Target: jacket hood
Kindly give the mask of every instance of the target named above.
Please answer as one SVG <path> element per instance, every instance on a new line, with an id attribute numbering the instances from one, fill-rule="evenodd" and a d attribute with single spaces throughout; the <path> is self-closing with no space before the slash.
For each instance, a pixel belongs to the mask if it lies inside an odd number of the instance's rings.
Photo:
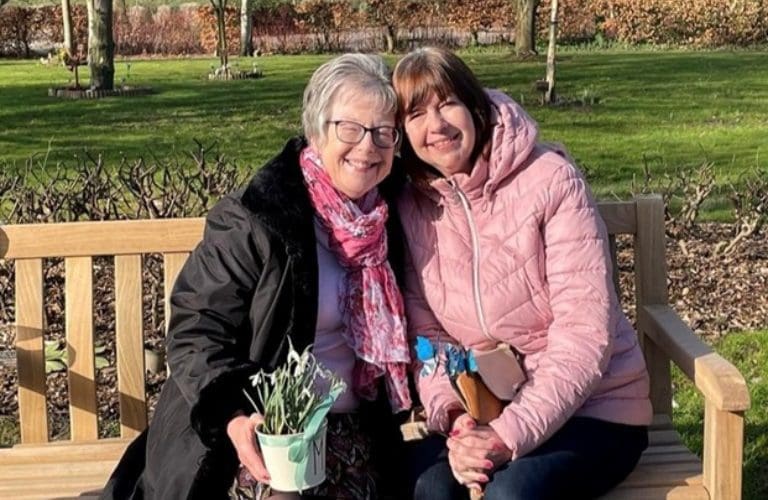
<path id="1" fill-rule="evenodd" d="M 538 126 L 534 119 L 517 103 L 505 94 L 496 90 L 486 89 L 486 93 L 491 101 L 494 124 L 489 145 L 481 154 L 469 174 L 457 173 L 448 178 L 433 174 L 427 181 L 417 186 L 428 196 L 437 201 L 451 192 L 450 183 L 454 183 L 471 198 L 490 197 L 501 182 L 516 172 L 528 159 L 538 141 Z"/>
<path id="2" fill-rule="evenodd" d="M 528 159 L 538 140 L 538 126 L 534 119 L 518 104 L 504 93 L 494 90 L 488 90 L 487 93 L 491 100 L 493 105 L 496 122 L 492 135 L 490 151 L 486 161 L 483 154 L 478 160 L 470 176 L 470 180 L 477 176 L 483 185 L 486 192 L 493 192 L 498 184 L 519 169 Z"/>

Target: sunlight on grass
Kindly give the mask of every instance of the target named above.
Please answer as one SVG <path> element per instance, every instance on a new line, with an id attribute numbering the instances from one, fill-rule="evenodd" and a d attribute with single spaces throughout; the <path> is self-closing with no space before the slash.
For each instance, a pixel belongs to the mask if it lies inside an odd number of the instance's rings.
<path id="1" fill-rule="evenodd" d="M 765 51 L 608 51 L 570 50 L 562 52 L 558 65 L 558 93 L 571 102 L 598 102 L 590 106 L 541 107 L 531 83 L 544 75 L 544 58 L 521 63 L 499 47 L 460 53 L 487 86 L 502 89 L 521 102 L 541 125 L 541 138 L 564 143 L 580 165 L 588 168 L 595 192 L 603 198 L 628 196 L 633 178 L 641 178 L 646 163 L 657 178 L 679 167 L 714 162 L 720 186 L 755 168 L 766 169 L 768 100 L 764 99 L 764 83 L 768 78 Z M 46 97 L 47 87 L 65 85 L 72 75 L 62 67 L 41 65 L 33 61 L 0 61 L 0 159 L 20 163 L 34 153 L 44 152 L 51 141 L 54 159 L 69 158 L 87 148 L 116 160 L 121 152 L 128 156 L 180 154 L 194 147 L 193 138 L 207 144 L 215 143 L 245 169 L 255 169 L 279 150 L 287 137 L 299 132 L 302 90 L 312 71 L 331 55 L 306 55 L 232 59 L 234 63 L 249 69 L 255 61 L 264 72 L 264 79 L 212 83 L 205 78 L 216 58 L 189 58 L 177 60 L 132 60 L 120 58 L 116 63 L 116 82 L 150 86 L 157 92 L 150 96 L 89 101 L 63 101 Z M 718 221 L 728 216 L 721 194 L 707 216 Z M 386 56 L 392 64 L 396 56 Z"/>
<path id="2" fill-rule="evenodd" d="M 768 363 L 768 330 L 755 332 L 734 332 L 724 337 L 713 346 L 716 351 L 734 364 L 744 376 L 749 387 L 751 407 L 745 414 L 744 478 L 743 495 L 744 500 L 755 500 L 768 498 L 768 380 L 766 370 Z M 701 457 L 702 444 L 701 440 L 704 414 L 702 398 L 692 385 L 676 367 L 673 372 L 674 398 L 676 405 L 674 412 L 674 422 L 681 434 L 686 445 Z"/>

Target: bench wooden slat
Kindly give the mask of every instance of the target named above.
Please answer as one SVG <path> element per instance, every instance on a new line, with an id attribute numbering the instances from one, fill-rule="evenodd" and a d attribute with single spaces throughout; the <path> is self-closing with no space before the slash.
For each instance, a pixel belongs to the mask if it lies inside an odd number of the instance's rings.
<path id="1" fill-rule="evenodd" d="M 649 426 L 649 430 L 668 430 L 674 428 L 670 417 L 668 414 L 656 413 L 653 417 L 651 425 Z"/>
<path id="2" fill-rule="evenodd" d="M 75 441 L 95 439 L 98 437 L 98 429 L 95 378 L 93 320 L 93 290 L 92 257 L 67 257 L 65 261 L 65 325 L 68 350 L 71 439 Z"/>
<path id="3" fill-rule="evenodd" d="M 43 331 L 43 267 L 41 259 L 20 259 L 15 262 L 16 312 L 16 341 L 18 376 L 18 396 L 21 440 L 25 443 L 43 443 L 48 441 L 48 431 L 46 401 L 46 385 Z"/>
<path id="4" fill-rule="evenodd" d="M 656 464 L 679 463 L 685 463 L 698 464 L 701 468 L 701 460 L 692 453 L 686 448 L 684 451 L 675 453 L 643 454 L 640 459 L 639 464 Z"/>
<path id="5" fill-rule="evenodd" d="M 40 494 L 25 494 L 21 492 L 17 495 L 13 495 L 14 500 L 98 500 L 100 497 L 101 490 L 92 490 L 88 489 L 87 493 L 81 494 L 68 494 L 57 492 L 56 496 L 52 497 L 50 495 Z"/>
<path id="6" fill-rule="evenodd" d="M 108 460 L 91 460 L 86 461 L 47 463 L 5 465 L 0 466 L 0 492 L 3 487 L 16 483 L 22 486 L 25 482 L 31 482 L 30 479 L 46 480 L 56 484 L 61 484 L 69 478 L 88 476 L 97 476 L 97 478 L 104 478 L 104 483 L 115 466 L 115 462 Z"/>
<path id="7" fill-rule="evenodd" d="M 147 426 L 147 409 L 145 391 L 145 371 L 143 337 L 142 302 L 142 255 L 115 256 L 115 298 L 117 369 L 120 411 L 121 437 L 135 437 Z"/>
<path id="8" fill-rule="evenodd" d="M 170 298 L 174 284 L 182 267 L 190 255 L 190 252 L 168 252 L 163 254 L 164 260 L 164 300 L 166 327 L 166 333 L 168 326 L 168 322 L 170 315 Z"/>
<path id="9" fill-rule="evenodd" d="M 607 230 L 609 234 L 633 234 L 637 231 L 636 216 L 636 203 L 633 201 L 619 201 L 611 202 L 601 201 L 598 205 L 599 212 L 606 225 Z"/>
<path id="10" fill-rule="evenodd" d="M 709 495 L 704 487 L 700 485 L 683 486 L 640 488 L 618 488 L 599 498 L 602 500 L 656 500 L 660 499 L 671 500 L 710 500 Z"/>
<path id="11" fill-rule="evenodd" d="M 674 430 L 661 430 L 659 431 L 649 431 L 649 445 L 653 445 L 674 444 L 681 442 L 681 439 L 678 433 Z"/>
<path id="12" fill-rule="evenodd" d="M 682 444 L 672 444 L 668 445 L 662 445 L 652 446 L 647 449 L 643 454 L 663 454 L 676 453 L 689 452 L 688 448 Z"/>
<path id="13" fill-rule="evenodd" d="M 626 480 L 622 482 L 619 488 L 629 488 L 684 485 L 701 485 L 703 480 L 702 478 L 701 469 L 688 471 L 684 470 L 666 470 L 658 466 L 651 467 L 643 466 L 638 466 L 630 475 Z"/>
<path id="14" fill-rule="evenodd" d="M 116 461 L 123 454 L 131 439 L 121 438 L 106 438 L 87 442 L 53 441 L 43 444 L 18 444 L 11 448 L 0 448 L 0 467 L 11 464 L 37 464 L 63 462 L 67 463 L 85 460 L 111 460 Z"/>
<path id="15" fill-rule="evenodd" d="M 44 498 L 48 499 L 66 497 L 76 497 L 85 492 L 94 493 L 101 490 L 109 476 L 109 471 L 80 476 L 53 476 L 49 478 L 40 475 L 35 481 L 31 478 L 25 478 L 21 480 L 3 480 L 0 484 L 0 498 L 17 500 L 19 498 Z"/>
<path id="16" fill-rule="evenodd" d="M 115 255 L 174 252 L 188 251 L 196 246 L 203 234 L 204 218 L 185 218 L 183 219 L 157 219 L 145 220 L 26 224 L 0 226 L 0 257 L 5 259 Z"/>

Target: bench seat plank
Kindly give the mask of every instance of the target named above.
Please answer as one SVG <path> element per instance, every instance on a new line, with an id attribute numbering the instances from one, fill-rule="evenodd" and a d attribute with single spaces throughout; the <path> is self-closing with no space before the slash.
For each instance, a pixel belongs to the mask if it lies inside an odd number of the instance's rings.
<path id="1" fill-rule="evenodd" d="M 705 488 L 701 485 L 683 486 L 629 489 L 618 488 L 599 499 L 602 500 L 656 500 L 660 499 L 671 500 L 709 500 L 710 498 Z"/>
<path id="2" fill-rule="evenodd" d="M 102 486 L 116 465 L 112 460 L 105 459 L 103 460 L 86 460 L 70 462 L 38 463 L 6 465 L 0 466 L 0 491 L 9 486 L 49 482 L 59 485 L 85 477 L 103 479 Z"/>
<path id="3" fill-rule="evenodd" d="M 86 442 L 57 441 L 44 444 L 20 444 L 13 447 L 0 449 L 0 467 L 13 464 L 71 463 L 76 461 L 99 460 L 111 460 L 117 461 L 131 441 L 123 438 L 108 438 Z"/>

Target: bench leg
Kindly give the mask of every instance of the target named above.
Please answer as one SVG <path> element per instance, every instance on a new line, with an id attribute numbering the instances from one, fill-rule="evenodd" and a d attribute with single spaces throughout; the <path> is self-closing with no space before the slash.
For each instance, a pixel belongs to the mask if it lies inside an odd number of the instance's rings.
<path id="1" fill-rule="evenodd" d="M 712 500 L 741 500 L 742 486 L 743 440 L 744 420 L 742 412 L 732 412 L 719 410 L 710 402 L 706 402 L 705 409 L 703 462 L 703 474 L 704 486 L 708 491 Z"/>

